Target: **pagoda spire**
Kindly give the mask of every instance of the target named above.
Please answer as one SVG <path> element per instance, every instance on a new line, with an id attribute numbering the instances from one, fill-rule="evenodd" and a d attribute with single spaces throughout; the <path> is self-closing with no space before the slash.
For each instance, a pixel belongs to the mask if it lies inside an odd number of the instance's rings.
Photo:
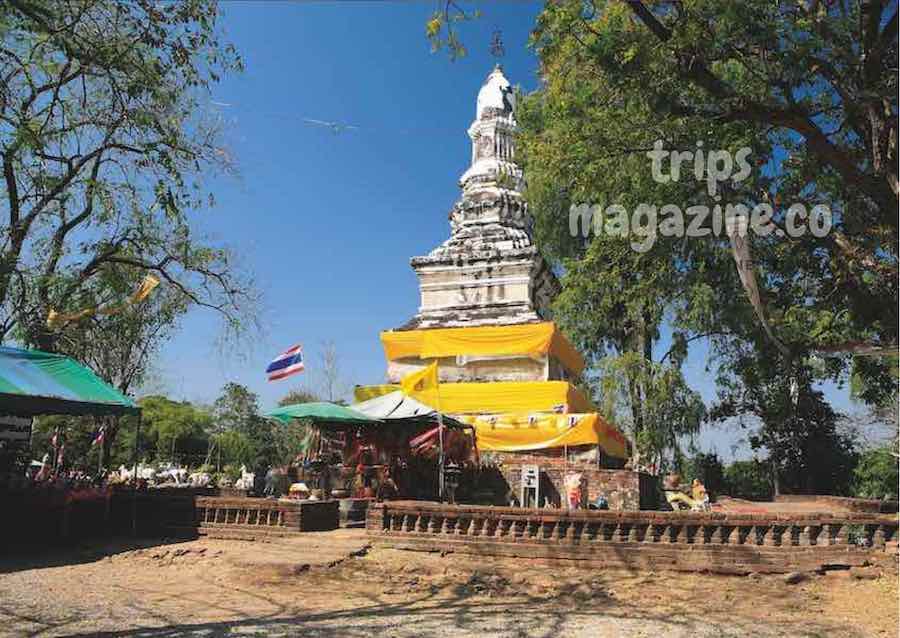
<path id="1" fill-rule="evenodd" d="M 560 285 L 534 245 L 531 231 L 532 223 L 522 194 L 526 178 L 515 158 L 516 94 L 499 64 L 487 76 L 477 95 L 475 117 L 468 130 L 472 146 L 470 165 L 458 180 L 463 194 L 450 212 L 451 237 L 426 255 L 412 258 L 411 263 L 419 278 L 421 297 L 419 312 L 404 328 L 420 328 L 477 325 L 504 325 L 539 321 L 549 316 L 549 306 Z"/>

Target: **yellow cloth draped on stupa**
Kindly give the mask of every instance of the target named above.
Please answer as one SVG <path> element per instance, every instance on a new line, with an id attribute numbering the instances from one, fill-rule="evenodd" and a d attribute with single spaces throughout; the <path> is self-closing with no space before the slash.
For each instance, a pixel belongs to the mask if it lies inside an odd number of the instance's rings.
<path id="1" fill-rule="evenodd" d="M 475 427 L 478 449 L 484 451 L 514 452 L 583 445 L 598 445 L 608 455 L 619 458 L 626 458 L 628 453 L 626 439 L 615 427 L 596 413 L 583 414 L 535 414 L 531 415 L 507 414 L 457 417 L 462 421 Z"/>
<path id="2" fill-rule="evenodd" d="M 534 357 L 554 356 L 575 376 L 581 373 L 585 364 L 581 356 L 553 322 L 534 323 L 503 326 L 476 326 L 460 328 L 436 328 L 432 329 L 387 331 L 380 333 L 387 360 L 392 361 L 407 358 L 432 359 L 462 355 L 513 356 L 518 355 Z"/>
<path id="3" fill-rule="evenodd" d="M 436 406 L 439 398 L 442 411 L 446 413 L 461 414 L 551 412 L 570 412 L 583 413 L 595 411 L 596 407 L 578 387 L 566 381 L 524 381 L 520 382 L 457 382 L 440 384 L 440 397 L 433 391 L 415 392 L 411 395 L 427 404 Z M 355 401 L 360 402 L 401 389 L 399 385 L 381 385 L 357 386 L 354 390 Z"/>

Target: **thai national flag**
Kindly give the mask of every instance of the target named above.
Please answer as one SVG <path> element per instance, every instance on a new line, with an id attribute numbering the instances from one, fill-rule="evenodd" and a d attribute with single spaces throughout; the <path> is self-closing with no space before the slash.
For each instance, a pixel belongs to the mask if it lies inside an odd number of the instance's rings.
<path id="1" fill-rule="evenodd" d="M 304 368 L 301 345 L 296 345 L 277 356 L 269 365 L 266 370 L 268 374 L 268 380 L 271 381 L 282 379 L 296 373 L 302 372 Z"/>
<path id="2" fill-rule="evenodd" d="M 91 444 L 92 446 L 104 443 L 105 435 L 105 426 L 101 426 L 97 432 Z"/>

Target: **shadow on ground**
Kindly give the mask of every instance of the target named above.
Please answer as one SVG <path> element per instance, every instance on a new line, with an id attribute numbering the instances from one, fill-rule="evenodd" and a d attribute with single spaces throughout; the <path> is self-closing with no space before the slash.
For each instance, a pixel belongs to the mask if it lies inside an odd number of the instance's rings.
<path id="1" fill-rule="evenodd" d="M 40 569 L 88 563 L 133 550 L 172 545 L 197 540 L 197 536 L 181 535 L 177 537 L 160 538 L 156 537 L 145 538 L 123 537 L 115 537 L 106 541 L 88 540 L 50 545 L 24 542 L 4 543 L 0 555 L 0 575 L 20 571 Z"/>

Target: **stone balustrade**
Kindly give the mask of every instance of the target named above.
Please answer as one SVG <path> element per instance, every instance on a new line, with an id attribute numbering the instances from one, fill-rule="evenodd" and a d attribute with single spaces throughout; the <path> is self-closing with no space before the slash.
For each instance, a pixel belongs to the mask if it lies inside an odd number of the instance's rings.
<path id="1" fill-rule="evenodd" d="M 284 499 L 277 500 L 254 498 L 197 497 L 194 504 L 196 515 L 195 522 L 201 534 L 217 534 L 224 530 L 230 532 L 249 532 L 253 535 L 279 535 L 305 531 L 320 531 L 338 528 L 338 501 L 300 501 Z"/>
<path id="2" fill-rule="evenodd" d="M 296 522 L 297 514 L 295 507 L 288 507 L 277 501 L 264 499 L 208 497 L 197 497 L 195 501 L 196 521 L 200 527 L 210 528 L 239 526 L 243 527 L 276 528 L 290 527 Z"/>
<path id="3" fill-rule="evenodd" d="M 825 565 L 853 565 L 863 563 L 872 552 L 884 551 L 886 544 L 897 541 L 898 517 L 861 513 L 843 515 L 815 514 L 772 515 L 645 511 L 576 511 L 474 506 L 455 506 L 418 502 L 386 502 L 370 507 L 366 528 L 377 542 L 398 548 L 549 559 L 572 559 L 598 566 L 671 568 L 684 570 L 747 573 L 754 571 L 784 572 L 802 569 L 817 569 Z"/>

